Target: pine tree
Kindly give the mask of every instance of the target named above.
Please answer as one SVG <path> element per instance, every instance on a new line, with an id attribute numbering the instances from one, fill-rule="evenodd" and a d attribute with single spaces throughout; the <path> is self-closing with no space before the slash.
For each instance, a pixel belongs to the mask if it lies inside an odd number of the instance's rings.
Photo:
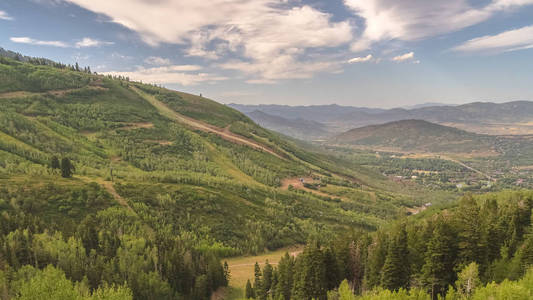
<path id="1" fill-rule="evenodd" d="M 263 291 L 264 291 L 263 287 L 262 278 L 262 273 L 259 265 L 256 261 L 254 268 L 254 283 L 253 287 L 254 293 L 256 298 L 260 299 L 264 299 L 261 297 L 264 295 Z"/>
<path id="2" fill-rule="evenodd" d="M 268 260 L 266 260 L 265 265 L 263 269 L 263 279 L 262 283 L 263 289 L 264 297 L 266 300 L 266 297 L 270 291 L 272 286 L 273 269 Z"/>
<path id="3" fill-rule="evenodd" d="M 245 298 L 247 299 L 251 299 L 255 298 L 255 294 L 249 279 L 248 279 L 246 284 L 245 293 Z"/>
<path id="4" fill-rule="evenodd" d="M 324 251 L 324 262 L 326 270 L 327 278 L 327 285 L 326 285 L 328 290 L 332 290 L 336 288 L 339 285 L 342 278 L 340 278 L 340 273 L 336 259 L 336 258 L 332 249 L 328 248 Z"/>
<path id="5" fill-rule="evenodd" d="M 51 159 L 50 166 L 53 169 L 60 169 L 61 167 L 60 162 L 57 156 L 53 156 Z"/>
<path id="6" fill-rule="evenodd" d="M 294 259 L 294 258 L 287 253 L 286 252 L 279 262 L 278 267 L 278 275 L 279 273 L 278 285 L 276 294 L 284 300 L 291 300 L 291 294 L 293 286 Z"/>
<path id="7" fill-rule="evenodd" d="M 391 290 L 397 290 L 401 288 L 407 288 L 409 284 L 409 268 L 410 270 L 409 261 L 409 257 L 407 241 L 407 233 L 403 224 L 398 233 L 392 236 L 392 240 L 389 244 L 389 247 L 382 271 L 381 285 L 385 288 Z"/>
<path id="8" fill-rule="evenodd" d="M 484 235 L 482 223 L 479 214 L 480 210 L 475 200 L 470 194 L 461 199 L 457 215 L 457 219 L 459 228 L 459 258 L 461 264 L 466 265 L 472 262 L 476 262 L 483 267 L 486 262 L 486 251 L 484 239 Z"/>
<path id="9" fill-rule="evenodd" d="M 62 177 L 67 178 L 71 178 L 75 169 L 73 165 L 69 159 L 67 158 L 63 158 L 61 162 L 61 173 Z"/>
<path id="10" fill-rule="evenodd" d="M 388 249 L 388 242 L 386 236 L 382 232 L 378 232 L 371 245 L 369 245 L 368 256 L 365 275 L 365 281 L 364 285 L 366 290 L 369 290 L 379 285 L 381 281 L 381 271 L 385 261 L 386 256 Z"/>
<path id="11" fill-rule="evenodd" d="M 443 219 L 438 220 L 434 230 L 432 238 L 429 240 L 426 255 L 426 262 L 422 269 L 424 281 L 433 299 L 437 299 L 437 297 L 446 291 L 447 287 L 455 281 L 455 276 L 454 267 L 457 256 L 456 241 L 457 239 L 451 227 Z"/>
<path id="12" fill-rule="evenodd" d="M 321 300 L 327 298 L 327 281 L 326 268 L 324 262 L 324 255 L 317 242 L 311 242 L 305 249 L 298 259 L 297 264 L 297 272 L 295 272 L 298 276 L 295 280 L 294 293 L 294 297 L 300 299 L 312 299 Z"/>
<path id="13" fill-rule="evenodd" d="M 360 293 L 362 288 L 363 278 L 364 272 L 364 268 L 361 250 L 363 248 L 361 244 L 361 239 L 357 243 L 354 241 L 351 242 L 349 248 L 349 263 L 351 282 L 351 287 L 356 293 Z"/>
<path id="14" fill-rule="evenodd" d="M 223 270 L 224 268 L 224 286 L 227 286 L 229 283 L 229 279 L 230 281 L 231 276 L 228 263 L 226 262 L 228 261 L 224 261 Z"/>

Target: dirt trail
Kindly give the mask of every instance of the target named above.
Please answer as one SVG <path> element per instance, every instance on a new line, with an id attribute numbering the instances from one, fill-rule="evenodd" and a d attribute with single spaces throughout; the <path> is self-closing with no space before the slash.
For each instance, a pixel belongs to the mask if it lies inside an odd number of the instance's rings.
<path id="1" fill-rule="evenodd" d="M 232 133 L 228 128 L 220 128 L 180 114 L 170 108 L 165 104 L 156 99 L 154 96 L 146 94 L 135 87 L 130 88 L 158 109 L 161 114 L 176 121 L 187 125 L 191 127 L 202 131 L 216 134 L 225 139 L 235 143 L 245 145 L 255 149 L 269 153 L 281 159 L 285 159 L 271 149 L 257 142 Z"/>
<path id="2" fill-rule="evenodd" d="M 30 96 L 39 95 L 48 95 L 46 94 L 57 96 L 62 96 L 68 93 L 81 90 L 87 88 L 93 90 L 107 90 L 107 88 L 99 86 L 88 86 L 86 87 L 78 88 L 74 89 L 56 90 L 52 90 L 44 92 L 36 92 L 20 91 L 0 93 L 0 99 L 3 98 L 22 98 Z"/>
<path id="3" fill-rule="evenodd" d="M 102 187 L 106 189 L 107 193 L 108 191 L 120 205 L 130 210 L 130 211 L 134 211 L 133 210 L 124 198 L 118 194 L 113 185 L 113 182 L 104 180 L 100 178 L 92 178 L 81 176 L 75 176 L 78 178 L 84 181 L 89 183 L 91 182 L 95 182 L 102 186 Z"/>
<path id="4" fill-rule="evenodd" d="M 134 211 L 132 209 L 124 198 L 119 195 L 115 189 L 112 182 L 110 181 L 102 181 L 98 183 L 100 183 L 115 199 L 120 205 L 132 211 Z"/>
<path id="5" fill-rule="evenodd" d="M 303 179 L 305 183 L 316 183 L 316 181 L 309 177 L 297 177 L 295 178 L 287 178 L 283 180 L 282 179 L 281 189 L 288 190 L 288 187 L 291 186 L 296 189 L 302 190 L 308 192 L 309 192 L 318 196 L 332 198 L 338 198 L 342 200 L 342 198 L 338 196 L 325 193 L 318 190 L 311 189 L 304 186 L 304 183 L 299 179 Z"/>

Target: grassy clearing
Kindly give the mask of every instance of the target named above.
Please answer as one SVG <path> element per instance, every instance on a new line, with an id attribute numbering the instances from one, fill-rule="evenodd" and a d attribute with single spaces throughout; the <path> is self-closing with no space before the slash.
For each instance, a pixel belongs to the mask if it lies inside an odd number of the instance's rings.
<path id="1" fill-rule="evenodd" d="M 303 246 L 299 245 L 284 248 L 256 256 L 244 256 L 232 258 L 227 260 L 229 267 L 231 276 L 230 280 L 229 287 L 226 291 L 225 299 L 230 300 L 242 299 L 244 294 L 244 290 L 247 280 L 253 278 L 254 274 L 254 266 L 257 261 L 261 267 L 266 263 L 267 259 L 271 265 L 276 265 L 284 254 L 287 252 L 292 255 L 297 255 L 303 251 Z"/>

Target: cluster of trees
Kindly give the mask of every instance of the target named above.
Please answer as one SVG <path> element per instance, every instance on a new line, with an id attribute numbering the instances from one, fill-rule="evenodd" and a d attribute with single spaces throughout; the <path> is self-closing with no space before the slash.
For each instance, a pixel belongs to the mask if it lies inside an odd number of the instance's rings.
<path id="1" fill-rule="evenodd" d="M 174 235 L 164 228 L 149 228 L 137 215 L 122 208 L 112 207 L 85 216 L 73 230 L 67 226 L 61 226 L 56 230 L 55 222 L 50 222 L 36 214 L 26 215 L 16 209 L 10 213 L 4 212 L 0 217 L 0 290 L 3 299 L 35 299 L 30 296 L 41 292 L 40 297 L 56 299 L 103 299 L 98 295 L 117 294 L 119 299 L 160 299 L 208 299 L 211 293 L 228 283 L 229 273 L 214 253 L 197 250 L 195 241 L 186 234 Z"/>
<path id="2" fill-rule="evenodd" d="M 469 296 L 486 284 L 494 287 L 505 280 L 519 280 L 533 264 L 533 227 L 532 222 L 533 192 L 505 192 L 474 197 L 469 195 L 462 198 L 456 206 L 425 218 L 403 220 L 386 229 L 373 233 L 353 233 L 326 244 L 310 243 L 302 254 L 295 259 L 287 256 L 281 260 L 277 268 L 264 267 L 262 278 L 260 270 L 256 272 L 255 284 L 248 289 L 247 297 L 258 299 L 275 298 L 282 294 L 282 299 L 327 299 L 328 293 L 337 289 L 344 279 L 347 283 L 351 294 L 364 294 L 381 289 L 405 293 L 409 290 L 423 295 L 423 299 L 429 298 L 436 299 L 447 294 Z M 345 293 L 346 287 L 341 286 L 339 293 Z M 528 276 L 527 282 L 531 281 L 531 272 Z M 271 277 L 276 279 L 262 280 Z"/>
<path id="3" fill-rule="evenodd" d="M 52 156 L 50 163 L 50 168 L 54 170 L 60 170 L 62 178 L 71 178 L 75 169 L 74 165 L 72 163 L 69 158 L 65 157 L 62 158 L 61 163 L 59 160 L 57 156 Z"/>

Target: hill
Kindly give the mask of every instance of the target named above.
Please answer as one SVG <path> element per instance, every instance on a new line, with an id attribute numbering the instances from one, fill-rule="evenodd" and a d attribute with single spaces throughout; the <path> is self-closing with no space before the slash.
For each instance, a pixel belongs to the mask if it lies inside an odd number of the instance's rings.
<path id="1" fill-rule="evenodd" d="M 374 125 L 353 129 L 329 139 L 329 143 L 344 145 L 351 145 L 366 146 L 374 148 L 381 148 L 396 149 L 401 151 L 420 152 L 445 152 L 460 153 L 483 152 L 489 152 L 494 150 L 494 137 L 476 134 L 450 127 L 436 124 L 421 120 L 404 120 L 378 125 Z"/>
<path id="2" fill-rule="evenodd" d="M 180 296 L 186 299 L 203 299 L 228 281 L 219 261 L 221 257 L 256 253 L 302 243 L 312 236 L 326 239 L 334 233 L 352 228 L 374 230 L 410 207 L 433 201 L 448 199 L 449 194 L 431 192 L 419 186 L 393 183 L 379 173 L 326 153 L 312 152 L 303 146 L 261 127 L 240 112 L 206 98 L 130 81 L 126 78 L 92 74 L 89 69 L 14 56 L 16 58 L 0 57 L 0 240 L 0 264 L 11 267 L 9 278 L 30 268 L 42 269 L 49 264 L 60 270 L 30 271 L 45 277 L 51 273 L 78 282 L 87 276 L 90 289 L 104 288 L 103 282 L 122 286 L 126 282 L 135 299 L 144 299 L 151 295 L 160 300 Z M 65 169 L 75 172 L 72 177 Z"/>
<path id="3" fill-rule="evenodd" d="M 533 134 L 533 102 L 527 101 L 516 101 L 505 103 L 476 102 L 462 105 L 444 105 L 436 104 L 416 106 L 408 108 L 379 109 L 333 105 L 303 106 L 263 105 L 229 105 L 248 115 L 253 111 L 258 110 L 274 116 L 278 116 L 289 119 L 297 117 L 306 120 L 310 120 L 321 123 L 329 134 L 331 136 L 356 128 L 371 125 L 376 125 L 396 121 L 414 119 L 423 120 L 482 134 L 501 135 L 512 135 Z M 277 130 L 269 124 L 264 124 L 268 129 Z"/>

